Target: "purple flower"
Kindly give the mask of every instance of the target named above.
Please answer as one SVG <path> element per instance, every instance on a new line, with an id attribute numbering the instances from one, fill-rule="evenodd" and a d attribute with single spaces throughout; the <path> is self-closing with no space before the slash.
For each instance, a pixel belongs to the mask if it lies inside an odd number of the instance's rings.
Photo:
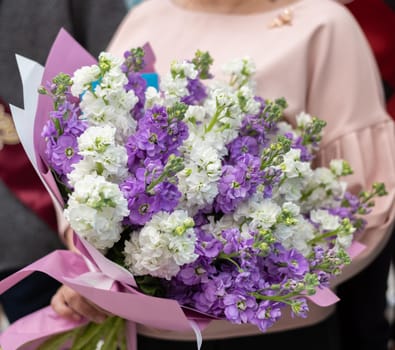
<path id="1" fill-rule="evenodd" d="M 259 152 L 258 144 L 255 138 L 254 138 L 250 136 L 240 136 L 242 137 L 238 137 L 228 144 L 229 154 L 230 159 L 231 161 L 235 161 L 242 155 L 248 154 L 250 155 L 257 156 Z"/>
<path id="2" fill-rule="evenodd" d="M 159 177 L 162 173 L 164 168 L 162 163 L 160 159 L 156 159 L 146 158 L 144 161 L 144 167 L 138 168 L 135 170 L 136 178 L 147 185 L 151 183 L 151 182 Z"/>
<path id="3" fill-rule="evenodd" d="M 242 269 L 242 272 L 236 271 L 235 272 L 233 276 L 235 283 L 235 285 L 239 286 L 243 286 L 243 290 L 249 292 L 258 290 L 257 289 L 257 282 L 261 277 L 259 272 L 256 268 L 252 267 L 250 271 L 243 271 Z"/>
<path id="4" fill-rule="evenodd" d="M 246 177 L 245 170 L 238 166 L 224 165 L 222 174 L 221 178 L 218 183 L 218 187 L 219 193 L 216 198 L 215 209 L 224 213 L 230 213 L 235 210 L 236 206 L 242 201 L 246 198 L 248 193 L 250 184 L 246 181 Z"/>
<path id="5" fill-rule="evenodd" d="M 224 312 L 227 319 L 233 323 L 237 323 L 238 324 L 242 323 L 246 323 L 253 319 L 257 305 L 255 298 L 250 296 L 237 293 L 233 294 L 229 294 L 225 295 L 223 300 L 225 307 Z"/>
<path id="6" fill-rule="evenodd" d="M 309 264 L 305 257 L 294 249 L 287 250 L 279 243 L 275 243 L 274 248 L 271 252 L 266 259 L 266 265 L 269 273 L 274 276 L 278 276 L 279 280 L 285 277 L 292 278 L 301 279 L 309 270 Z"/>
<path id="7" fill-rule="evenodd" d="M 189 105 L 196 105 L 201 103 L 207 96 L 206 88 L 199 79 L 189 79 L 188 77 L 188 82 L 187 87 L 189 94 L 190 95 L 184 96 L 181 100 L 182 102 Z"/>
<path id="8" fill-rule="evenodd" d="M 142 162 L 142 159 L 146 158 L 145 157 L 145 152 L 141 150 L 137 147 L 137 142 L 136 137 L 135 135 L 131 135 L 127 140 L 125 147 L 127 151 L 128 159 L 128 167 L 131 173 L 133 173 L 137 167 L 141 166 Z"/>
<path id="9" fill-rule="evenodd" d="M 167 143 L 167 147 L 169 151 L 173 151 L 180 146 L 183 142 L 185 140 L 188 138 L 189 134 L 187 125 L 184 122 L 180 121 L 174 121 L 168 125 L 167 130 L 168 138 Z"/>
<path id="10" fill-rule="evenodd" d="M 322 271 L 313 271 L 318 277 L 319 286 L 322 287 L 330 287 L 330 280 L 331 276 L 329 273 Z"/>
<path id="11" fill-rule="evenodd" d="M 164 141 L 167 135 L 165 131 L 152 125 L 150 128 L 139 129 L 135 135 L 135 139 L 138 149 L 145 151 L 147 155 L 152 158 L 159 157 L 162 152 L 166 151 Z"/>
<path id="12" fill-rule="evenodd" d="M 138 225 L 143 225 L 151 219 L 154 214 L 160 210 L 158 203 L 158 198 L 155 196 L 150 196 L 144 193 L 142 193 L 137 196 L 133 202 L 128 202 L 128 207 L 130 211 L 129 217 L 130 223 Z"/>
<path id="13" fill-rule="evenodd" d="M 211 259 L 217 256 L 221 252 L 223 248 L 223 244 L 211 233 L 207 232 L 198 225 L 197 225 L 195 221 L 195 231 L 197 239 L 197 243 L 196 247 L 197 253 L 201 256 L 205 256 Z M 202 222 L 202 223 L 203 226 L 206 223 Z"/>
<path id="14" fill-rule="evenodd" d="M 129 50 L 124 52 L 124 57 L 125 59 L 121 67 L 122 72 L 126 73 L 131 72 L 139 72 L 145 67 L 146 63 L 144 59 L 144 54 L 145 56 L 144 50 L 141 48 L 134 48 L 136 49 Z"/>
<path id="15" fill-rule="evenodd" d="M 216 268 L 210 265 L 211 260 L 204 257 L 199 257 L 196 261 L 191 264 L 186 265 L 181 268 L 177 276 L 177 279 L 185 284 L 190 286 L 192 285 L 196 285 L 200 283 L 207 283 L 209 280 L 209 276 L 216 274 Z"/>
<path id="16" fill-rule="evenodd" d="M 272 167 L 270 167 L 263 170 L 263 180 L 264 190 L 263 192 L 264 198 L 271 198 L 272 194 L 273 186 L 277 184 L 281 181 L 282 172 L 280 169 L 276 169 Z"/>
<path id="17" fill-rule="evenodd" d="M 245 169 L 245 176 L 246 180 L 249 184 L 249 188 L 248 195 L 250 196 L 255 193 L 256 187 L 264 181 L 264 171 L 260 170 L 261 163 L 259 157 L 248 154 L 244 154 L 238 158 L 238 166 Z"/>
<path id="18" fill-rule="evenodd" d="M 277 302 L 273 302 L 268 300 L 265 300 L 260 302 L 257 309 L 254 317 L 251 323 L 255 324 L 261 331 L 266 332 L 268 328 L 270 328 L 281 316 L 281 304 Z"/>
<path id="19" fill-rule="evenodd" d="M 67 175 L 73 170 L 72 165 L 80 161 L 82 158 L 78 153 L 78 144 L 76 138 L 73 136 L 64 134 L 64 135 L 59 136 L 54 144 L 47 143 L 47 148 L 46 153 L 48 158 L 49 164 L 59 175 Z"/>
<path id="20" fill-rule="evenodd" d="M 309 310 L 306 300 L 303 298 L 295 298 L 297 299 L 293 299 L 291 305 L 291 315 L 292 317 L 297 316 L 302 318 L 306 318 Z"/>
<path id="21" fill-rule="evenodd" d="M 53 141 L 58 135 L 58 131 L 55 126 L 52 120 L 48 120 L 45 124 L 43 128 L 43 130 L 41 136 L 48 140 L 48 141 L 52 140 Z"/>
<path id="22" fill-rule="evenodd" d="M 223 248 L 223 244 L 217 239 L 210 235 L 206 235 L 201 233 L 204 231 L 198 228 L 197 227 L 196 231 L 198 239 L 196 246 L 196 253 L 200 255 L 205 257 L 212 258 L 217 257 L 222 250 Z"/>
<path id="23" fill-rule="evenodd" d="M 206 283 L 201 285 L 202 289 L 202 293 L 198 294 L 194 299 L 196 303 L 197 308 L 202 311 L 209 310 L 215 315 L 223 314 L 223 309 L 222 300 L 226 293 L 227 288 L 231 287 L 232 280 L 231 275 L 227 273 L 220 273 L 219 275 L 214 277 Z"/>
<path id="24" fill-rule="evenodd" d="M 207 217 L 207 214 L 210 214 L 209 215 L 213 213 L 213 206 L 210 204 L 203 208 L 198 211 L 193 218 L 195 223 L 195 226 L 198 227 L 202 226 L 208 223 L 209 221 Z"/>
<path id="25" fill-rule="evenodd" d="M 136 200 L 137 196 L 145 192 L 145 186 L 144 182 L 140 181 L 135 177 L 131 176 L 123 182 L 120 186 L 121 191 L 122 191 L 124 197 L 127 199 L 129 207 L 133 205 Z"/>
<path id="26" fill-rule="evenodd" d="M 223 238 L 224 238 L 226 243 L 224 245 L 223 252 L 226 254 L 230 254 L 239 250 L 240 231 L 236 228 L 231 228 L 229 229 L 223 230 L 221 234 Z"/>
<path id="27" fill-rule="evenodd" d="M 240 135 L 243 136 L 250 136 L 256 138 L 259 144 L 265 145 L 266 144 L 265 139 L 265 126 L 262 120 L 259 116 L 260 115 L 254 115 L 248 114 L 243 118 L 240 131 Z"/>
<path id="28" fill-rule="evenodd" d="M 144 110 L 143 110 L 145 102 L 145 92 L 147 85 L 146 81 L 142 77 L 140 74 L 132 72 L 127 73 L 128 82 L 125 86 L 125 90 L 128 91 L 133 90 L 133 91 L 138 99 L 137 103 L 132 110 L 132 114 L 136 120 L 140 120 L 144 114 Z"/>
<path id="29" fill-rule="evenodd" d="M 168 123 L 168 115 L 165 107 L 156 105 L 151 108 L 152 109 L 147 109 L 145 113 L 144 117 L 139 123 L 139 128 L 145 127 L 149 127 L 152 125 L 156 125 L 156 127 L 167 127 Z"/>
<path id="30" fill-rule="evenodd" d="M 178 190 L 177 186 L 171 183 L 167 182 L 162 182 L 157 186 L 155 187 L 155 191 L 158 195 L 159 201 L 159 206 L 161 210 L 170 212 L 176 208 L 182 195 L 180 191 Z"/>
<path id="31" fill-rule="evenodd" d="M 300 160 L 304 162 L 307 162 L 313 160 L 314 156 L 311 153 L 303 144 L 303 138 L 301 137 L 297 137 L 296 140 L 293 141 L 292 148 L 301 150 L 300 151 Z M 290 138 L 291 138 L 292 141 L 292 135 Z"/>

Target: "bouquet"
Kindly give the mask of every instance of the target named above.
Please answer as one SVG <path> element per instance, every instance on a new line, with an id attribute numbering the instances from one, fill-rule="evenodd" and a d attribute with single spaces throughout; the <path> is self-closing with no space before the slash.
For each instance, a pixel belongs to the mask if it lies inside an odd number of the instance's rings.
<path id="1" fill-rule="evenodd" d="M 161 78 L 160 87 L 152 86 L 142 72 L 145 65 L 144 49 L 134 47 L 121 59 L 103 51 L 96 63 L 82 66 L 71 74 L 59 73 L 38 90 L 53 103 L 41 133 L 44 146 L 41 157 L 55 180 L 64 204 L 64 214 L 76 234 L 76 241 L 89 258 L 114 262 L 124 272 L 126 289 L 164 300 L 173 300 L 186 312 L 190 309 L 204 320 L 225 319 L 235 324 L 247 323 L 256 325 L 263 333 L 280 319 L 284 311 L 305 318 L 308 312 L 307 298 L 328 287 L 330 281 L 350 260 L 349 250 L 356 235 L 364 228 L 365 222 L 361 216 L 369 212 L 374 196 L 385 194 L 384 184 L 375 184 L 370 192 L 363 192 L 358 196 L 349 193 L 341 178 L 353 172 L 344 160 L 332 160 L 329 167 L 312 168 L 312 162 L 319 146 L 325 122 L 305 113 L 296 116 L 296 126 L 292 127 L 283 117 L 287 103 L 285 99 L 268 100 L 255 94 L 253 77 L 255 66 L 248 57 L 232 61 L 224 67 L 229 81 L 217 81 L 209 71 L 213 61 L 208 52 L 197 51 L 195 57 L 171 64 L 168 75 Z M 71 339 L 74 348 L 126 348 L 123 317 L 119 315 L 100 325 L 90 324 L 49 339 L 40 349 L 53 348 Z"/>

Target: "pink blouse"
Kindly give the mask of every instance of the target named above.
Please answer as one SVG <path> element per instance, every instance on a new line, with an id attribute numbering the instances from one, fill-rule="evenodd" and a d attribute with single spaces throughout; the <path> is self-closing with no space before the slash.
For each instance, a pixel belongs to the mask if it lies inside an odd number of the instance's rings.
<path id="1" fill-rule="evenodd" d="M 377 200 L 373 211 L 368 217 L 369 222 L 366 230 L 357 239 L 367 247 L 344 271 L 342 275 L 333 282 L 333 286 L 359 272 L 375 258 L 387 242 L 395 211 L 394 201 L 395 191 L 395 142 L 394 123 L 385 111 L 379 77 L 375 61 L 361 30 L 344 6 L 330 0 L 301 0 L 288 7 L 293 11 L 293 23 L 271 29 L 270 24 L 283 9 L 248 15 L 240 15 L 194 12 L 179 7 L 168 0 L 151 0 L 143 3 L 129 13 L 119 28 L 108 49 L 114 54 L 122 55 L 125 50 L 150 42 L 157 58 L 156 69 L 161 74 L 165 73 L 174 59 L 192 58 L 197 49 L 208 50 L 214 59 L 213 71 L 219 78 L 221 65 L 232 59 L 247 56 L 252 57 L 257 67 L 257 95 L 271 99 L 284 96 L 289 104 L 286 117 L 292 122 L 297 113 L 305 111 L 327 121 L 317 165 L 326 165 L 332 158 L 342 158 L 349 161 L 355 174 L 346 178 L 350 187 L 355 193 L 362 189 L 370 189 L 373 182 L 384 181 L 390 194 Z M 259 334 L 259 329 L 249 325 L 234 325 L 224 321 L 213 321 L 203 333 L 203 339 L 210 339 L 255 334 Z M 307 319 L 291 318 L 285 309 L 283 319 L 268 331 L 284 330 L 313 324 L 325 318 L 333 311 L 334 307 L 324 308 L 311 304 Z M 148 336 L 171 339 L 195 339 L 192 333 L 183 334 L 141 327 L 140 332 Z"/>

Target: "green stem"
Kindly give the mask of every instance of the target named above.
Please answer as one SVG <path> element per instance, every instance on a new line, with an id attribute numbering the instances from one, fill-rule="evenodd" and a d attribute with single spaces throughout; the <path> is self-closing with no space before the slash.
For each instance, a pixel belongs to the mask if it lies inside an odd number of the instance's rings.
<path id="1" fill-rule="evenodd" d="M 209 124 L 205 129 L 205 133 L 206 133 L 210 132 L 218 121 L 219 117 L 221 113 L 224 109 L 224 106 L 217 108 L 216 112 L 211 120 Z"/>
<path id="2" fill-rule="evenodd" d="M 308 242 L 310 243 L 308 244 L 314 244 L 325 239 L 338 234 L 336 233 L 339 233 L 339 229 L 337 229 L 317 236 Z"/>
<path id="3" fill-rule="evenodd" d="M 37 350 L 52 350 L 61 348 L 61 346 L 65 344 L 68 340 L 74 337 L 75 335 L 79 330 L 80 329 L 75 329 L 75 330 L 59 334 L 52 337 L 46 341 L 37 348 Z"/>
<path id="4" fill-rule="evenodd" d="M 153 180 L 147 188 L 147 192 L 150 193 L 153 189 L 153 188 L 164 180 L 168 175 L 166 171 L 163 171 L 163 172 L 157 179 Z"/>
<path id="5" fill-rule="evenodd" d="M 262 295 L 258 293 L 250 293 L 257 299 L 264 300 L 268 300 L 282 302 L 289 305 L 291 304 L 287 299 L 300 295 L 298 294 L 300 293 L 292 292 L 281 296 L 277 295 L 274 296 Z"/>
<path id="6" fill-rule="evenodd" d="M 109 329 L 105 339 L 104 338 L 104 343 L 101 349 L 102 350 L 115 350 L 117 349 L 118 337 L 119 332 L 124 331 L 123 324 L 124 326 L 123 320 L 118 317 L 114 317 L 109 327 Z"/>
<path id="7" fill-rule="evenodd" d="M 230 254 L 228 255 L 224 253 L 220 253 L 218 256 L 218 260 L 219 259 L 225 260 L 231 263 L 237 267 L 240 272 L 241 268 L 236 261 L 235 261 L 231 258 L 237 256 L 236 252 L 234 255 Z"/>
<path id="8" fill-rule="evenodd" d="M 304 201 L 307 200 L 308 196 L 309 198 L 310 196 L 314 191 L 320 187 L 321 186 L 316 186 L 307 191 L 302 193 L 302 195 L 300 201 Z"/>

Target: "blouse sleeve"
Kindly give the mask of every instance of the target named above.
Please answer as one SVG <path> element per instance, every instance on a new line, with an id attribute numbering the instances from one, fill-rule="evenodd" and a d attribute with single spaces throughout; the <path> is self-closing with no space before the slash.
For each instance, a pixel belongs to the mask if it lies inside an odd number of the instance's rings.
<path id="1" fill-rule="evenodd" d="M 335 283 L 338 283 L 356 274 L 369 264 L 379 253 L 388 241 L 395 212 L 394 200 L 395 196 L 395 134 L 394 123 L 385 110 L 381 85 L 375 61 L 365 38 L 352 16 L 342 6 L 336 6 L 334 15 L 329 22 L 317 29 L 311 43 L 310 52 L 309 90 L 307 98 L 307 109 L 309 113 L 327 121 L 327 125 L 321 146 L 321 150 L 317 160 L 317 165 L 327 165 L 331 159 L 345 159 L 351 164 L 354 174 L 344 179 L 348 184 L 348 189 L 354 193 L 364 190 L 370 190 L 373 182 L 384 182 L 389 195 L 376 199 L 374 209 L 366 218 L 368 222 L 366 229 L 356 239 L 366 246 L 365 250 L 354 259 Z"/>

